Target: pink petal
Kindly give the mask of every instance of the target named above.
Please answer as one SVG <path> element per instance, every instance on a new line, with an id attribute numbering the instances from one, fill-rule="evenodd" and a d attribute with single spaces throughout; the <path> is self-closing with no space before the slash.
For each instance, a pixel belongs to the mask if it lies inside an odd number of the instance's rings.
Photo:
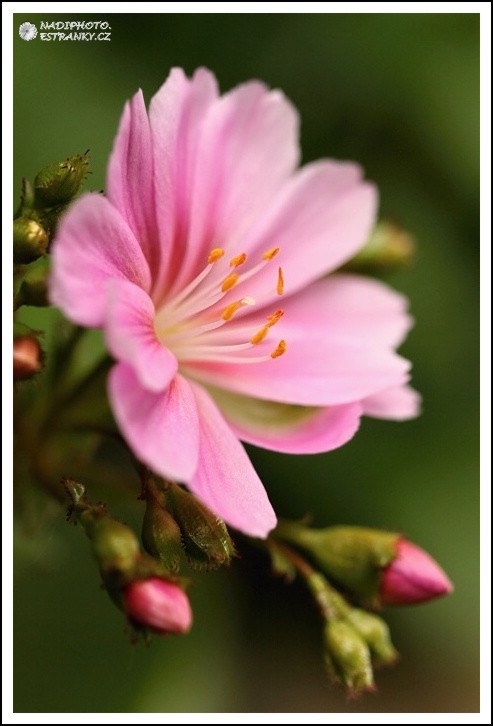
<path id="1" fill-rule="evenodd" d="M 125 221 L 109 201 L 99 194 L 88 194 L 75 201 L 61 220 L 52 249 L 53 267 L 50 282 L 50 301 L 61 308 L 72 321 L 84 326 L 101 327 L 104 321 L 107 301 L 107 282 L 112 279 L 126 279 L 148 291 L 150 284 L 150 272 L 141 248 Z"/>
<path id="2" fill-rule="evenodd" d="M 277 267 L 281 266 L 284 272 L 285 294 L 291 294 L 340 266 L 358 251 L 366 240 L 375 220 L 377 201 L 376 189 L 372 184 L 362 181 L 360 168 L 352 163 L 326 160 L 312 163 L 304 167 L 286 183 L 274 200 L 244 240 L 244 247 L 251 252 L 250 257 L 255 263 L 262 259 L 262 252 L 278 246 L 281 250 L 273 263 L 268 265 L 256 276 L 237 288 L 239 296 L 252 295 L 260 305 L 276 298 Z"/>
<path id="3" fill-rule="evenodd" d="M 359 426 L 362 406 L 358 403 L 322 408 L 296 406 L 245 397 L 216 389 L 209 391 L 233 430 L 240 439 L 260 447 L 276 451 L 295 454 L 311 454 L 329 451 L 341 446 L 352 438 Z"/>
<path id="4" fill-rule="evenodd" d="M 297 329 L 325 336 L 333 342 L 373 347 L 396 347 L 401 343 L 412 324 L 412 319 L 407 313 L 407 299 L 380 281 L 356 275 L 337 274 L 314 283 L 294 296 L 280 302 L 280 306 L 285 310 L 285 315 L 276 330 L 290 339 L 292 331 Z"/>
<path id="5" fill-rule="evenodd" d="M 139 90 L 125 106 L 109 163 L 107 175 L 107 196 L 111 203 L 118 209 L 139 242 L 152 270 L 159 261 L 159 249 L 156 224 L 153 171 L 153 150 L 148 117 L 142 92 Z"/>
<path id="6" fill-rule="evenodd" d="M 125 587 L 122 593 L 124 609 L 131 620 L 160 634 L 165 635 L 171 633 L 185 633 L 189 631 L 192 624 L 193 616 L 189 600 L 185 592 L 175 583 L 157 578 L 150 578 L 146 580 L 135 580 Z"/>
<path id="7" fill-rule="evenodd" d="M 109 377 L 109 397 L 118 426 L 137 457 L 159 475 L 172 480 L 187 482 L 196 472 L 199 452 L 199 433 L 198 414 L 194 396 L 189 383 L 179 375 L 175 377 L 166 392 L 156 393 L 145 390 L 141 385 L 133 369 L 125 363 L 119 363 L 112 370 Z"/>
<path id="8" fill-rule="evenodd" d="M 409 362 L 389 350 L 381 350 L 358 346 L 350 347 L 310 336 L 288 342 L 287 352 L 279 358 L 270 359 L 268 347 L 261 350 L 267 354 L 267 361 L 256 363 L 190 363 L 182 366 L 203 383 L 257 398 L 307 406 L 326 406 L 354 402 L 385 389 L 405 383 L 408 378 Z"/>
<path id="9" fill-rule="evenodd" d="M 404 420 L 410 419 L 419 415 L 421 404 L 421 395 L 409 386 L 399 386 L 397 387 L 388 389 L 366 398 L 362 402 L 364 414 L 370 416 L 383 419 Z"/>
<path id="10" fill-rule="evenodd" d="M 154 329 L 155 310 L 152 301 L 144 290 L 125 280 L 110 280 L 108 295 L 108 312 L 105 329 L 108 348 L 115 358 L 132 366 L 142 386 L 148 390 L 158 392 L 167 388 L 178 369 L 178 363 L 174 355 L 157 340 Z"/>
<path id="11" fill-rule="evenodd" d="M 246 233 L 295 169 L 299 160 L 298 129 L 299 122 L 296 110 L 280 91 L 269 91 L 261 82 L 250 82 L 237 87 L 211 105 L 204 119 L 197 151 L 197 164 L 190 210 L 190 240 L 185 262 L 178 284 L 202 268 L 212 247 L 225 247 L 233 256 L 242 252 Z"/>
<path id="12" fill-rule="evenodd" d="M 225 421 L 214 402 L 202 388 L 192 384 L 199 412 L 200 428 L 200 449 L 199 464 L 194 477 L 189 483 L 189 488 L 215 513 L 233 527 L 251 536 L 264 538 L 276 526 L 276 517 L 262 483 L 253 468 L 243 448 Z"/>
<path id="13" fill-rule="evenodd" d="M 155 190 L 156 207 L 159 211 L 158 220 L 161 249 L 161 261 L 156 284 L 156 299 L 163 296 L 175 279 L 184 261 L 189 235 L 189 208 L 197 158 L 197 151 L 203 120 L 209 107 L 218 96 L 217 84 L 214 75 L 200 67 L 189 81 L 181 68 L 174 68 L 161 88 L 151 100 L 149 111 L 154 158 Z"/>
<path id="14" fill-rule="evenodd" d="M 438 563 L 425 551 L 402 537 L 397 544 L 397 550 L 395 558 L 382 573 L 380 585 L 380 596 L 383 603 L 391 605 L 413 605 L 450 594 L 453 590 L 453 584 Z"/>

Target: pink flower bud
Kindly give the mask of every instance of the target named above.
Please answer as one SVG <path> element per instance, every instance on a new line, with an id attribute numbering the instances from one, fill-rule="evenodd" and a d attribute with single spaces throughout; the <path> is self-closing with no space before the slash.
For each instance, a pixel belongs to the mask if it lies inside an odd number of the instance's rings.
<path id="1" fill-rule="evenodd" d="M 136 580 L 126 587 L 123 593 L 124 608 L 129 618 L 137 624 L 153 630 L 162 635 L 170 633 L 186 633 L 192 626 L 192 613 L 189 601 L 186 595 L 180 587 L 172 582 L 156 578 L 150 578 L 146 580 Z"/>
<path id="2" fill-rule="evenodd" d="M 396 547 L 396 557 L 383 571 L 380 586 L 380 593 L 381 601 L 385 604 L 394 605 L 415 604 L 449 594 L 453 589 L 453 585 L 445 573 L 429 554 L 404 538 L 399 538 Z"/>
<path id="3" fill-rule="evenodd" d="M 24 336 L 15 339 L 13 343 L 13 377 L 14 381 L 24 380 L 30 378 L 41 370 L 41 349 L 39 344 L 34 337 Z"/>

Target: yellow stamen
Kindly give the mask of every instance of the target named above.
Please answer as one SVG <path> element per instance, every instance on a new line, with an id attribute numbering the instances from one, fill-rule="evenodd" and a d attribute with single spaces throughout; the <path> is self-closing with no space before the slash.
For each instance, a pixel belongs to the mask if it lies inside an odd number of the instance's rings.
<path id="1" fill-rule="evenodd" d="M 229 263 L 230 267 L 237 267 L 245 263 L 247 259 L 247 254 L 245 253 L 241 253 L 241 254 L 232 258 Z"/>
<path id="2" fill-rule="evenodd" d="M 208 261 L 209 265 L 214 263 L 223 257 L 225 253 L 223 249 L 221 248 L 213 248 L 209 254 Z"/>
<path id="3" fill-rule="evenodd" d="M 269 326 L 265 324 L 250 340 L 250 342 L 255 345 L 256 345 L 263 341 L 265 338 L 269 330 Z"/>
<path id="4" fill-rule="evenodd" d="M 279 267 L 278 272 L 277 289 L 277 293 L 278 295 L 282 295 L 284 291 L 284 279 L 283 272 L 281 267 Z"/>
<path id="5" fill-rule="evenodd" d="M 264 252 L 262 256 L 264 260 L 270 261 L 271 260 L 279 253 L 280 249 L 279 247 L 275 247 L 271 249 L 265 252 Z"/>
<path id="6" fill-rule="evenodd" d="M 227 306 L 224 310 L 221 317 L 226 321 L 231 320 L 234 315 L 244 304 L 242 300 L 237 301 L 232 303 Z"/>
<path id="7" fill-rule="evenodd" d="M 279 357 L 285 353 L 287 348 L 287 344 L 285 340 L 281 340 L 278 345 L 276 349 L 271 353 L 271 358 L 275 359 L 275 358 Z"/>
<path id="8" fill-rule="evenodd" d="M 239 276 L 237 273 L 233 273 L 226 277 L 222 284 L 221 288 L 222 292 L 225 292 L 233 288 L 236 284 L 239 278 Z"/>
<path id="9" fill-rule="evenodd" d="M 269 316 L 267 318 L 268 324 L 267 322 L 268 327 L 271 327 L 275 325 L 281 318 L 284 314 L 283 310 L 280 309 L 276 311 L 276 312 Z"/>

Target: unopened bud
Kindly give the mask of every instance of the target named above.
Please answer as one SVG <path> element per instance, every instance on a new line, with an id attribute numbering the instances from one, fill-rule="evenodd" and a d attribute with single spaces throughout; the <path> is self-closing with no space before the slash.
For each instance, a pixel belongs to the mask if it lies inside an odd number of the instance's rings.
<path id="1" fill-rule="evenodd" d="M 167 499 L 174 518 L 180 527 L 184 546 L 192 566 L 198 569 L 214 569 L 224 564 L 228 565 L 235 552 L 234 547 L 225 524 L 192 495 L 176 485 L 167 492 Z"/>
<path id="2" fill-rule="evenodd" d="M 344 270 L 360 272 L 369 274 L 390 271 L 409 266 L 415 255 L 415 241 L 409 233 L 394 223 L 383 219 L 375 227 L 366 245 L 344 266 Z"/>
<path id="3" fill-rule="evenodd" d="M 350 623 L 364 640 L 368 646 L 377 664 L 382 665 L 390 665 L 398 659 L 398 654 L 391 641 L 389 628 L 385 622 L 379 616 L 360 609 L 350 608 L 346 616 L 346 621 Z"/>
<path id="4" fill-rule="evenodd" d="M 15 264 L 27 264 L 37 259 L 46 253 L 49 241 L 47 233 L 40 223 L 35 220 L 24 217 L 19 217 L 13 221 L 13 246 L 14 260 Z"/>
<path id="5" fill-rule="evenodd" d="M 146 495 L 146 508 L 142 528 L 142 541 L 147 552 L 159 559 L 169 571 L 176 573 L 179 569 L 182 552 L 181 535 L 180 528 L 172 516 L 161 504 L 150 488 Z"/>
<path id="6" fill-rule="evenodd" d="M 365 691 L 373 691 L 375 688 L 369 648 L 359 634 L 349 623 L 339 620 L 334 620 L 327 623 L 325 627 L 325 660 L 327 669 L 332 679 L 346 686 L 349 696 L 356 696 Z"/>
<path id="7" fill-rule="evenodd" d="M 280 538 L 304 550 L 319 568 L 330 578 L 334 580 L 345 589 L 373 605 L 377 605 L 381 571 L 395 558 L 396 546 L 400 534 L 360 527 L 339 526 L 322 529 L 311 529 L 298 523 L 284 522 L 278 526 L 276 532 Z"/>
<path id="8" fill-rule="evenodd" d="M 87 153 L 73 156 L 62 162 L 57 162 L 43 168 L 36 176 L 34 184 L 36 203 L 42 206 L 51 207 L 66 204 L 78 194 L 86 175 L 89 159 Z"/>
<path id="9" fill-rule="evenodd" d="M 416 604 L 449 594 L 453 591 L 453 585 L 443 570 L 429 554 L 414 544 L 402 537 L 397 540 L 394 559 L 383 571 L 380 584 L 380 598 L 383 603 L 393 605 Z"/>
<path id="10" fill-rule="evenodd" d="M 40 344 L 33 335 L 23 335 L 14 338 L 13 345 L 13 378 L 14 382 L 25 380 L 30 378 L 40 371 L 42 367 L 42 352 Z"/>
<path id="11" fill-rule="evenodd" d="M 193 617 L 188 597 L 178 585 L 170 581 L 154 577 L 144 580 L 135 580 L 123 589 L 123 606 L 126 613 L 131 622 L 141 627 L 148 628 L 162 635 L 173 633 L 184 634 L 190 630 Z"/>
<path id="12" fill-rule="evenodd" d="M 92 513 L 82 513 L 79 518 L 92 542 L 93 551 L 103 576 L 109 575 L 126 576 L 133 572 L 140 553 L 140 549 L 138 539 L 130 528 L 118 521 L 106 516 L 93 518 Z"/>

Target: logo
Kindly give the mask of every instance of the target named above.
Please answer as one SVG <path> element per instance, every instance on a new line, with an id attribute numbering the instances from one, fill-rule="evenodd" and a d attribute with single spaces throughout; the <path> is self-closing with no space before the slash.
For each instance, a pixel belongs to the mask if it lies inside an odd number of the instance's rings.
<path id="1" fill-rule="evenodd" d="M 29 22 L 25 22 L 20 25 L 19 30 L 19 34 L 22 39 L 26 41 L 30 41 L 36 38 L 38 33 L 37 29 L 35 25 Z"/>

